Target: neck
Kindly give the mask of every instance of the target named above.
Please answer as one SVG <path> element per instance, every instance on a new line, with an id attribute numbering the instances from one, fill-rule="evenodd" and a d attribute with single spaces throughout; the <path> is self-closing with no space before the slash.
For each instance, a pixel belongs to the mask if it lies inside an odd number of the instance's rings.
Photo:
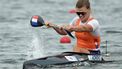
<path id="1" fill-rule="evenodd" d="M 82 23 L 86 23 L 87 21 L 88 20 L 84 20 L 83 22 L 82 20 Z"/>

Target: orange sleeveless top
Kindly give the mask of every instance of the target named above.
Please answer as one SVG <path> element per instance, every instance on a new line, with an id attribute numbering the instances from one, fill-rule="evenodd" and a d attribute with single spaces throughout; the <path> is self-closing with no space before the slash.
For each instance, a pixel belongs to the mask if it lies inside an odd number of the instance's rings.
<path id="1" fill-rule="evenodd" d="M 75 35 L 77 39 L 77 46 L 80 48 L 84 48 L 90 50 L 96 50 L 100 48 L 100 36 L 95 36 L 90 32 L 75 32 Z M 80 21 L 82 20 L 78 19 L 76 22 L 76 25 L 80 25 Z M 95 18 L 91 18 L 89 19 L 88 19 L 87 23 L 92 20 Z"/>

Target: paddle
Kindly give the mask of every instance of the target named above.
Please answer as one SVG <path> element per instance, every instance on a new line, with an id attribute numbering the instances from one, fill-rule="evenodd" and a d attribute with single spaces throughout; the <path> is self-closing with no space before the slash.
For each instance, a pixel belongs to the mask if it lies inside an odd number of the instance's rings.
<path id="1" fill-rule="evenodd" d="M 46 25 L 46 24 L 43 19 L 43 18 L 37 15 L 36 15 L 32 16 L 32 17 L 30 21 L 32 27 L 40 27 Z M 75 37 L 69 32 L 70 31 L 65 30 L 68 35 L 73 38 Z M 57 26 L 55 25 L 55 27 L 59 27 Z"/>

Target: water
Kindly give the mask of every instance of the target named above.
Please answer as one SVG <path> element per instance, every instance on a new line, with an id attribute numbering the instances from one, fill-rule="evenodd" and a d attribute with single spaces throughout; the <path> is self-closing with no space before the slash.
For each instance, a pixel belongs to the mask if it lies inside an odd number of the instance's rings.
<path id="1" fill-rule="evenodd" d="M 71 50 L 72 47 L 74 42 L 76 41 L 72 40 L 72 43 L 69 45 L 64 45 L 59 43 L 59 40 L 61 36 L 51 29 L 41 28 L 32 28 L 29 23 L 29 21 L 32 15 L 41 15 L 44 19 L 48 21 L 53 22 L 56 24 L 62 24 L 70 22 L 70 20 L 76 15 L 74 14 L 69 14 L 68 11 L 73 8 L 75 7 L 76 0 L 73 0 L 27 0 L 0 0 L 0 48 L 0 69 L 22 69 L 22 65 L 24 61 L 31 59 L 37 58 L 49 55 L 56 54 L 63 51 L 67 51 Z M 122 40 L 121 42 L 122 34 L 122 18 L 121 20 L 122 14 L 122 4 L 121 6 L 122 0 L 94 0 L 92 1 L 91 2 L 92 8 L 92 12 L 94 16 L 98 19 L 101 25 L 101 32 L 102 40 L 101 47 L 103 54 L 105 51 L 105 42 L 107 39 L 108 43 L 108 51 L 112 60 L 116 60 L 118 62 L 114 63 L 100 64 L 89 67 L 89 66 L 75 68 L 78 69 L 99 69 L 97 68 L 102 69 L 122 69 L 122 50 L 121 52 L 122 46 Z"/>

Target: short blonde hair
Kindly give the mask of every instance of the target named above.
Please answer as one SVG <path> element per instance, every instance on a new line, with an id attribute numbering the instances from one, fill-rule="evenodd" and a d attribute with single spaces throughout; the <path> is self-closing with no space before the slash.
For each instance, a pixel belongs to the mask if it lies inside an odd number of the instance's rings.
<path id="1" fill-rule="evenodd" d="M 90 4 L 89 0 L 78 0 L 76 4 L 76 8 L 81 8 L 85 6 L 86 6 L 87 9 L 90 9 Z"/>

